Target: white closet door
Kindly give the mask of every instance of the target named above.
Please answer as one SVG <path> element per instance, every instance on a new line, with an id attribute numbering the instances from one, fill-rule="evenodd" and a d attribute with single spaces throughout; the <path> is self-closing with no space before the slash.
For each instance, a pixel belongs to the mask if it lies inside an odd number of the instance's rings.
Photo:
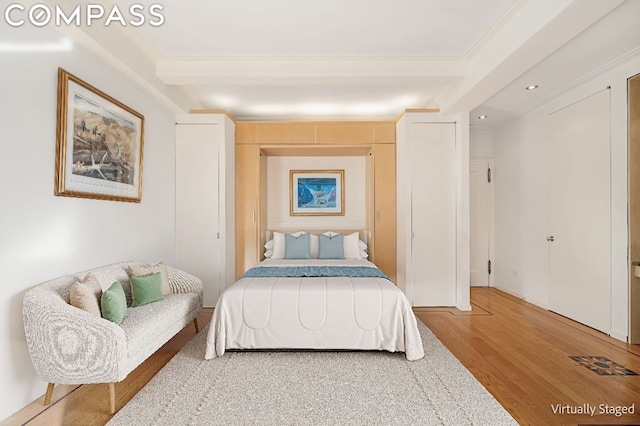
<path id="1" fill-rule="evenodd" d="M 218 185 L 219 155 L 215 124 L 177 124 L 176 129 L 176 266 L 181 269 L 198 277 L 203 281 L 204 288 L 203 303 L 205 307 L 213 307 L 217 302 L 220 290 L 219 232 L 218 201 L 219 189 Z"/>
<path id="2" fill-rule="evenodd" d="M 470 160 L 470 170 L 469 174 L 470 182 L 470 233 L 471 237 L 470 245 L 471 249 L 470 256 L 470 276 L 471 286 L 489 286 L 489 269 L 491 237 L 492 224 L 493 220 L 492 213 L 492 201 L 489 177 L 489 172 L 490 164 L 489 160 Z"/>
<path id="3" fill-rule="evenodd" d="M 549 115 L 549 241 L 549 268 L 549 302 L 551 310 L 606 333 L 610 332 L 611 307 L 610 256 L 610 112 L 609 91 L 605 90 Z"/>
<path id="4" fill-rule="evenodd" d="M 455 306 L 456 302 L 456 190 L 455 123 L 417 123 L 412 126 L 410 155 L 411 159 L 411 216 L 412 228 L 411 261 L 411 281 L 413 289 L 413 306 Z"/>

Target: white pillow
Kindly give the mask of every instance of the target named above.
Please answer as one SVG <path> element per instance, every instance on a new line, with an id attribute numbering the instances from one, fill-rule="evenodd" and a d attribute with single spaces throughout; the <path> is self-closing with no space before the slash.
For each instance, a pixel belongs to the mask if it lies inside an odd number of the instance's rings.
<path id="1" fill-rule="evenodd" d="M 266 259 L 267 258 L 271 258 L 273 255 L 273 249 L 274 243 L 273 239 L 271 239 L 264 245 L 265 251 L 264 255 Z"/>
<path id="2" fill-rule="evenodd" d="M 362 258 L 360 252 L 361 252 L 359 242 L 360 242 L 359 237 L 359 232 L 355 232 L 344 236 L 344 255 L 345 259 L 358 259 Z"/>
<path id="3" fill-rule="evenodd" d="M 361 240 L 359 240 L 359 247 L 360 251 L 366 252 L 368 249 L 368 247 L 366 243 Z"/>
<path id="4" fill-rule="evenodd" d="M 317 259 L 319 254 L 319 240 L 318 235 L 314 234 L 310 234 L 310 255 L 312 259 Z"/>
<path id="5" fill-rule="evenodd" d="M 271 258 L 274 259 L 283 259 L 285 255 L 285 237 L 283 233 L 273 232 L 273 239 L 271 240 L 273 243 L 272 255 Z"/>
<path id="6" fill-rule="evenodd" d="M 364 259 L 368 258 L 368 256 L 367 252 L 363 251 L 360 251 L 360 258 Z"/>

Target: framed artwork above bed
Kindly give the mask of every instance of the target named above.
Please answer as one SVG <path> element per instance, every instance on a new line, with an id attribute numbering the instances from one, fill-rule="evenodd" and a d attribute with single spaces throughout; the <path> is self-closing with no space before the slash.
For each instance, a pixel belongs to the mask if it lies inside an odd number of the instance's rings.
<path id="1" fill-rule="evenodd" d="M 290 170 L 290 216 L 319 216 L 344 215 L 344 170 Z"/>

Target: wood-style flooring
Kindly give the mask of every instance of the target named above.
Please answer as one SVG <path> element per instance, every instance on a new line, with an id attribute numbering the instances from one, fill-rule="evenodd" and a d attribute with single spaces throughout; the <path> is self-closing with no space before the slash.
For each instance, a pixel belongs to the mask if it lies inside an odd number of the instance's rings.
<path id="1" fill-rule="evenodd" d="M 640 375 L 619 375 L 619 373 L 640 373 L 640 345 L 628 345 L 587 327 L 540 308 L 493 288 L 473 288 L 471 292 L 472 312 L 463 312 L 448 308 L 414 308 L 415 313 L 513 416 L 521 425 L 622 424 L 640 424 Z M 86 385 L 82 386 L 56 386 L 52 404 L 46 408 L 42 406 L 42 397 L 2 422 L 1 425 L 104 425 L 111 417 L 108 413 L 108 385 Z M 194 326 L 188 326 L 125 379 L 116 385 L 116 408 L 121 408 L 195 335 Z M 634 406 L 635 414 L 615 416 L 615 407 L 629 407 Z M 198 319 L 202 328 L 209 322 L 212 311 L 207 308 Z M 595 409 L 595 414 L 570 414 L 570 411 Z M 599 357 L 580 359 L 582 364 L 572 357 Z M 600 410 L 608 410 L 612 412 L 603 414 Z"/>
<path id="2" fill-rule="evenodd" d="M 415 313 L 512 415 L 521 425 L 624 424 L 640 424 L 640 375 L 600 375 L 575 361 L 571 356 L 603 357 L 640 374 L 640 345 L 629 345 L 609 337 L 602 333 L 526 302 L 494 288 L 471 288 L 472 312 L 461 312 L 454 309 L 416 308 Z M 635 415 L 600 414 L 601 409 L 608 411 L 610 407 L 628 407 L 634 405 Z M 567 413 L 595 408 L 595 414 L 572 415 Z M 609 371 L 606 364 L 596 369 Z"/>

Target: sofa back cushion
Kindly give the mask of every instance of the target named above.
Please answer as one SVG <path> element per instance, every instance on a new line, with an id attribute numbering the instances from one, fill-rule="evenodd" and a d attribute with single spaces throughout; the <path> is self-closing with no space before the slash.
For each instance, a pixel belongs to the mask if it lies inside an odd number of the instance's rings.
<path id="1" fill-rule="evenodd" d="M 70 287 L 70 303 L 71 305 L 88 312 L 96 316 L 101 317 L 100 298 L 102 294 L 102 290 L 100 284 L 93 274 L 88 273 L 83 280 L 74 282 Z"/>
<path id="2" fill-rule="evenodd" d="M 95 276 L 100 275 L 105 269 L 110 271 L 109 275 L 114 279 L 106 288 L 102 288 L 102 282 L 100 285 L 103 291 L 111 285 L 115 281 L 119 281 L 124 291 L 127 302 L 127 306 L 131 306 L 132 301 L 129 278 L 127 271 L 129 267 L 146 265 L 142 262 L 130 261 L 91 269 L 71 274 L 52 279 L 39 284 L 30 290 L 39 293 L 40 297 L 55 298 L 61 299 L 60 302 L 70 304 L 70 290 L 73 283 L 81 281 L 90 273 Z"/>
<path id="3" fill-rule="evenodd" d="M 168 271 L 166 266 L 163 261 L 157 264 L 147 265 L 134 265 L 127 268 L 127 270 L 130 276 L 140 276 L 138 277 L 146 276 L 157 273 L 161 273 L 162 287 L 162 292 L 164 296 L 172 294 L 172 289 L 169 282 L 168 275 Z"/>

